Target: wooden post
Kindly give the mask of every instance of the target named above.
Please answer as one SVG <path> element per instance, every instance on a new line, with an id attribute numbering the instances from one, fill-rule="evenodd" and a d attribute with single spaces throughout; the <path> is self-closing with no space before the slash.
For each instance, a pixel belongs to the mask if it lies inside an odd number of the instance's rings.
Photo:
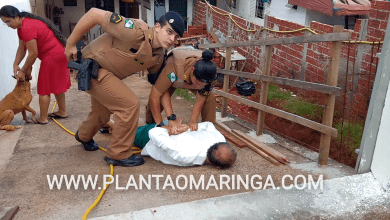
<path id="1" fill-rule="evenodd" d="M 230 70 L 231 60 L 231 47 L 227 47 L 229 48 L 226 48 L 225 61 L 225 69 Z M 222 106 L 221 117 L 226 117 L 227 113 L 227 98 L 224 97 L 222 101 Z M 229 83 L 230 76 L 226 74 L 224 76 L 223 91 L 225 92 L 229 92 Z M 232 36 L 228 36 L 227 38 L 227 42 L 231 42 L 232 40 Z"/>
<path id="2" fill-rule="evenodd" d="M 270 74 L 270 67 L 271 63 L 273 46 L 272 45 L 268 45 L 265 49 L 265 63 L 263 71 L 263 74 L 269 76 Z M 258 113 L 256 135 L 260 135 L 263 134 L 264 125 L 265 119 L 265 114 L 267 114 L 263 111 L 259 110 Z M 260 104 L 266 105 L 267 101 L 268 89 L 268 82 L 263 81 L 262 80 L 261 85 Z"/>
<path id="3" fill-rule="evenodd" d="M 300 79 L 301 81 L 305 81 L 305 73 L 307 65 L 306 58 L 307 57 L 308 43 L 304 43 L 303 56 L 301 62 L 301 68 Z M 305 30 L 305 35 L 311 35 L 311 33 L 309 31 Z"/>
<path id="4" fill-rule="evenodd" d="M 328 77 L 327 82 L 328 80 L 328 85 L 333 86 L 337 86 L 338 75 L 339 73 L 340 58 L 342 47 L 342 41 L 336 41 L 332 42 L 331 49 L 329 69 Z M 331 135 L 322 133 L 321 136 L 320 143 L 319 158 L 318 163 L 321 165 L 328 165 L 328 159 L 331 139 Z M 333 118 L 335 102 L 335 94 L 327 94 L 326 99 L 325 108 L 323 118 L 323 124 L 332 127 Z M 338 33 L 343 32 L 344 28 L 340 25 L 335 25 L 332 33 Z"/>

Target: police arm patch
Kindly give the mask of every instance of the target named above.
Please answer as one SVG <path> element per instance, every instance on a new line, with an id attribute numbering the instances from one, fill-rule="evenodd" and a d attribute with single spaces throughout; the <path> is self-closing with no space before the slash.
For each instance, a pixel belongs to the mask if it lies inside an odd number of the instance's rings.
<path id="1" fill-rule="evenodd" d="M 175 73 L 173 72 L 172 72 L 169 74 L 168 75 L 169 80 L 173 83 L 177 80 L 177 77 Z"/>
<path id="2" fill-rule="evenodd" d="M 110 18 L 110 22 L 117 24 L 118 23 L 122 21 L 122 17 L 116 13 L 113 13 Z"/>
<path id="3" fill-rule="evenodd" d="M 133 24 L 134 24 L 132 20 L 130 19 L 126 19 L 125 26 L 126 28 L 133 29 Z"/>

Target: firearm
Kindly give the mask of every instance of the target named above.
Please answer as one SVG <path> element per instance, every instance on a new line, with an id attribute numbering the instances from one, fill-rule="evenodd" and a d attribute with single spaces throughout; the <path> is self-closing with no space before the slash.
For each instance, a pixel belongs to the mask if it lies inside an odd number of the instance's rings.
<path id="1" fill-rule="evenodd" d="M 98 71 L 100 67 L 98 63 L 94 60 L 92 59 L 88 59 L 86 60 L 82 59 L 82 54 L 80 50 L 78 50 L 77 53 L 77 61 L 73 61 L 69 62 L 67 67 L 70 68 L 78 70 L 78 76 L 77 74 L 78 82 L 78 89 L 82 91 L 90 90 L 90 82 L 91 78 L 96 79 L 98 78 Z"/>

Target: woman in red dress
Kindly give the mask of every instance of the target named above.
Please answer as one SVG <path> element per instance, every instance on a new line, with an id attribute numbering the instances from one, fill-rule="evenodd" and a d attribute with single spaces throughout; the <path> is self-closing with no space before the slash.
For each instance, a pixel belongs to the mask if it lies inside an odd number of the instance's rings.
<path id="1" fill-rule="evenodd" d="M 13 66 L 14 76 L 19 80 L 23 81 L 26 77 L 31 79 L 31 68 L 37 58 L 41 59 L 41 64 L 39 72 L 37 89 L 39 94 L 40 116 L 37 120 L 39 124 L 48 124 L 47 116 L 55 118 L 64 118 L 68 117 L 66 110 L 65 93 L 70 87 L 70 75 L 67 66 L 67 60 L 64 47 L 66 45 L 66 41 L 59 31 L 51 21 L 27 12 L 21 12 L 13 6 L 7 5 L 0 8 L 0 16 L 2 21 L 9 27 L 17 30 L 19 41 L 19 45 Z M 50 93 L 54 94 L 58 104 L 59 110 L 48 115 L 48 110 L 50 102 Z M 26 55 L 26 48 L 28 52 L 27 58 L 22 68 L 18 67 L 20 63 Z"/>

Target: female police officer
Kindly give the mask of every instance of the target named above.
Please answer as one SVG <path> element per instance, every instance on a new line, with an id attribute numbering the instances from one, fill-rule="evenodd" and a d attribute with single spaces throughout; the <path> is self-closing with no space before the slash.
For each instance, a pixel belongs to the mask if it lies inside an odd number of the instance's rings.
<path id="1" fill-rule="evenodd" d="M 151 73 L 157 72 L 162 65 L 164 55 L 163 48 L 167 49 L 173 46 L 179 36 L 183 36 L 184 28 L 184 21 L 177 12 L 167 12 L 151 29 L 141 20 L 124 18 L 115 13 L 93 8 L 80 19 L 68 40 L 65 50 L 67 58 L 76 60 L 77 54 L 76 44 L 94 25 L 100 25 L 105 33 L 86 46 L 82 51 L 82 59 L 94 59 L 100 66 L 97 79 L 91 79 L 90 85 L 91 89 L 86 91 L 91 97 L 91 110 L 86 120 L 82 122 L 76 134 L 76 140 L 82 143 L 85 150 L 97 150 L 98 148 L 92 138 L 104 124 L 108 122 L 112 113 L 115 121 L 114 128 L 110 144 L 106 152 L 105 161 L 113 165 L 128 166 L 136 166 L 144 163 L 142 157 L 133 154 L 131 149 L 135 136 L 138 122 L 140 107 L 139 101 L 133 92 L 121 80 L 139 71 L 146 69 Z"/>
<path id="2" fill-rule="evenodd" d="M 174 91 L 177 88 L 181 88 L 190 89 L 192 93 L 196 93 L 196 97 L 189 124 L 188 125 L 192 131 L 197 130 L 197 120 L 201 112 L 202 121 L 209 121 L 214 123 L 216 118 L 216 103 L 214 94 L 211 91 L 216 78 L 217 72 L 216 65 L 210 60 L 214 57 L 211 51 L 207 50 L 203 52 L 198 50 L 181 50 L 178 48 L 177 50 L 173 50 L 167 59 L 166 65 L 159 76 L 155 84 L 152 88 L 148 105 L 146 108 L 146 123 L 151 123 L 155 122 L 158 126 L 163 126 L 163 120 L 161 114 L 161 104 L 165 111 L 166 115 L 168 115 L 169 125 L 176 124 L 176 115 L 173 114 L 172 106 L 170 101 L 166 101 Z"/>

